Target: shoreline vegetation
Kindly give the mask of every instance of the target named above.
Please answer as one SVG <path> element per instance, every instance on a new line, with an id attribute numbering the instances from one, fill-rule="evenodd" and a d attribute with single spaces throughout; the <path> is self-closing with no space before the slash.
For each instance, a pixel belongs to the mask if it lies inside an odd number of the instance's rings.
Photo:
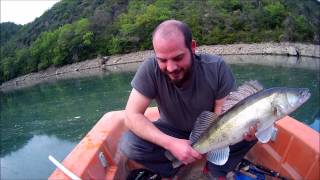
<path id="1" fill-rule="evenodd" d="M 96 75 L 103 73 L 130 71 L 135 71 L 141 62 L 145 59 L 153 55 L 153 50 L 148 50 L 146 51 L 142 51 L 125 54 L 113 55 L 112 56 L 98 57 L 88 60 L 59 67 L 51 67 L 45 70 L 34 73 L 27 74 L 2 83 L 0 87 L 0 91 L 4 92 L 34 85 L 39 83 L 59 80 L 60 79 L 66 79 L 85 76 Z M 320 45 L 297 43 L 292 43 L 287 42 L 283 43 L 265 43 L 243 44 L 215 45 L 204 45 L 197 48 L 197 52 L 213 54 L 222 56 L 235 55 L 277 55 L 290 56 L 298 58 L 303 57 L 319 58 L 320 62 Z"/>

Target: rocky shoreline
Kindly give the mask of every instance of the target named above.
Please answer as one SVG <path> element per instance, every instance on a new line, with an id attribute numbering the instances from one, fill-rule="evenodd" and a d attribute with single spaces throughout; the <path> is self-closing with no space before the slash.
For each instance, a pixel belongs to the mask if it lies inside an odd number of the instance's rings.
<path id="1" fill-rule="evenodd" d="M 53 81 L 61 79 L 66 79 L 76 77 L 95 75 L 101 73 L 106 73 L 126 71 L 135 71 L 139 64 L 142 61 L 153 54 L 152 49 L 147 51 L 143 51 L 120 55 L 116 55 L 108 57 L 97 57 L 97 58 L 76 63 L 57 68 L 53 67 L 49 68 L 46 70 L 21 76 L 1 84 L 0 91 L 8 91 L 34 85 L 46 81 Z M 196 51 L 203 53 L 215 54 L 223 56 L 228 55 L 280 55 L 302 57 L 310 57 L 319 58 L 320 62 L 320 45 L 295 43 L 260 43 L 258 44 L 242 44 L 220 45 L 206 45 L 198 47 Z"/>

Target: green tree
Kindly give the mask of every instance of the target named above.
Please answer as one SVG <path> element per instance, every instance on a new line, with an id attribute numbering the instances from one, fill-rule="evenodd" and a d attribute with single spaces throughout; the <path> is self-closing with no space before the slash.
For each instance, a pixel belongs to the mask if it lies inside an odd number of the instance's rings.
<path id="1" fill-rule="evenodd" d="M 121 47 L 121 39 L 120 41 L 119 37 L 115 36 L 113 37 L 111 37 L 111 38 L 107 44 L 107 49 L 110 54 L 115 54 L 119 53 L 123 51 Z"/>
<path id="2" fill-rule="evenodd" d="M 30 49 L 31 53 L 33 59 L 29 61 L 33 62 L 29 65 L 31 65 L 36 62 L 36 66 L 38 70 L 44 69 L 48 67 L 52 64 L 52 60 L 54 57 L 53 51 L 54 49 L 57 45 L 56 40 L 58 36 L 57 30 L 53 32 L 45 32 L 41 34 L 39 38 L 33 43 L 32 44 Z"/>
<path id="3" fill-rule="evenodd" d="M 272 29 L 276 28 L 281 26 L 284 19 L 286 15 L 286 10 L 284 6 L 281 2 L 277 1 L 275 2 L 273 2 L 267 5 L 263 8 L 265 13 L 264 14 L 264 20 L 265 26 L 269 27 Z"/>
<path id="4" fill-rule="evenodd" d="M 16 73 L 16 70 L 14 64 L 14 58 L 10 57 L 7 57 L 2 60 L 0 65 L 1 69 L 1 76 L 3 80 L 8 80 L 14 77 L 15 77 Z"/>
<path id="5" fill-rule="evenodd" d="M 90 57 L 91 53 L 95 54 L 92 52 L 94 36 L 93 32 L 89 31 L 89 20 L 84 18 L 72 24 L 68 24 L 63 26 L 57 30 L 57 40 L 56 45 L 53 50 L 53 64 L 58 66 L 63 65 L 69 63 L 76 62 L 84 59 Z"/>
<path id="6" fill-rule="evenodd" d="M 0 23 L 0 30 L 1 28 L 0 35 L 1 33 L 0 40 L 0 46 L 4 45 L 7 42 L 12 38 L 18 33 L 22 26 L 20 25 L 18 25 L 14 23 L 8 22 L 4 22 L 6 23 Z"/>
<path id="7" fill-rule="evenodd" d="M 173 1 L 168 0 L 166 1 L 157 1 L 153 4 L 147 5 L 146 3 L 139 1 L 131 1 L 129 4 L 127 13 L 120 15 L 117 24 L 119 27 L 119 35 L 121 38 L 122 43 L 125 47 L 122 48 L 127 49 L 142 50 L 151 48 L 151 34 L 155 26 L 162 21 L 170 18 L 172 13 L 169 7 Z"/>
<path id="8" fill-rule="evenodd" d="M 34 59 L 32 56 L 29 48 L 21 48 L 23 49 L 19 49 L 14 53 L 16 53 L 14 62 L 16 70 L 16 75 L 23 74 L 31 72 L 38 70 L 37 68 L 37 64 L 33 63 Z"/>

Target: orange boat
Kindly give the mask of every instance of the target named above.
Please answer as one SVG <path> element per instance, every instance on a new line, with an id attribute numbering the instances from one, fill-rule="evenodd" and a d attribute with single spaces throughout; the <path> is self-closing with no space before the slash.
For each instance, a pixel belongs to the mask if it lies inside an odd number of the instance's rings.
<path id="1" fill-rule="evenodd" d="M 319 174 L 320 134 L 314 130 L 300 122 L 288 116 L 276 122 L 277 133 L 273 140 L 265 144 L 257 143 L 249 152 L 246 157 L 251 161 L 255 163 L 278 172 L 283 176 L 289 179 L 307 179 L 316 180 L 320 179 Z M 127 160 L 118 150 L 118 142 L 121 136 L 127 129 L 123 123 L 124 115 L 123 111 L 113 111 L 105 114 L 91 130 L 62 162 L 64 168 L 70 170 L 75 176 L 85 180 L 87 179 L 112 180 L 120 180 L 125 179 L 129 170 L 142 167 L 136 163 Z M 190 165 L 189 170 L 179 174 L 180 179 L 199 179 L 190 173 L 201 174 L 196 172 L 202 170 L 203 162 L 200 161 Z M 77 179 L 69 176 L 58 167 L 49 178 L 50 180 Z M 148 108 L 145 114 L 151 121 L 157 120 L 159 116 L 158 108 Z"/>

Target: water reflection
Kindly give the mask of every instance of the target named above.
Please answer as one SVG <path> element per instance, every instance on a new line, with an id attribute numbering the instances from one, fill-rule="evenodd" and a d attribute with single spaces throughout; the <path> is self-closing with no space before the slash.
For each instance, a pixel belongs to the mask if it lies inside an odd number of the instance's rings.
<path id="1" fill-rule="evenodd" d="M 314 122 L 309 125 L 310 127 L 319 132 L 320 132 L 320 107 L 318 107 L 318 111 L 314 113 L 314 116 L 313 114 L 312 119 L 314 119 Z"/>
<path id="2" fill-rule="evenodd" d="M 63 160 L 70 151 L 91 128 L 102 115 L 109 111 L 122 109 L 128 96 L 130 88 L 130 81 L 133 75 L 132 73 L 125 73 L 120 75 L 116 74 L 105 76 L 88 77 L 74 80 L 75 79 L 49 83 L 49 82 L 18 90 L 3 93 L 0 98 L 1 106 L 0 112 L 1 116 L 1 175 L 0 179 L 46 179 L 55 168 L 48 159 L 48 155 L 51 154 L 59 160 Z"/>
<path id="3" fill-rule="evenodd" d="M 311 128 L 319 132 L 320 130 L 320 117 L 317 117 L 314 122 L 310 125 Z"/>
<path id="4" fill-rule="evenodd" d="M 52 155 L 58 159 L 62 160 L 66 157 L 64 152 L 72 150 L 76 143 L 61 139 L 54 136 L 48 136 L 42 135 L 40 136 L 34 136 L 23 145 L 23 147 L 16 151 L 11 153 L 6 156 L 1 158 L 1 179 L 10 179 L 14 180 L 19 179 L 46 179 L 56 167 L 48 161 L 48 155 Z"/>

